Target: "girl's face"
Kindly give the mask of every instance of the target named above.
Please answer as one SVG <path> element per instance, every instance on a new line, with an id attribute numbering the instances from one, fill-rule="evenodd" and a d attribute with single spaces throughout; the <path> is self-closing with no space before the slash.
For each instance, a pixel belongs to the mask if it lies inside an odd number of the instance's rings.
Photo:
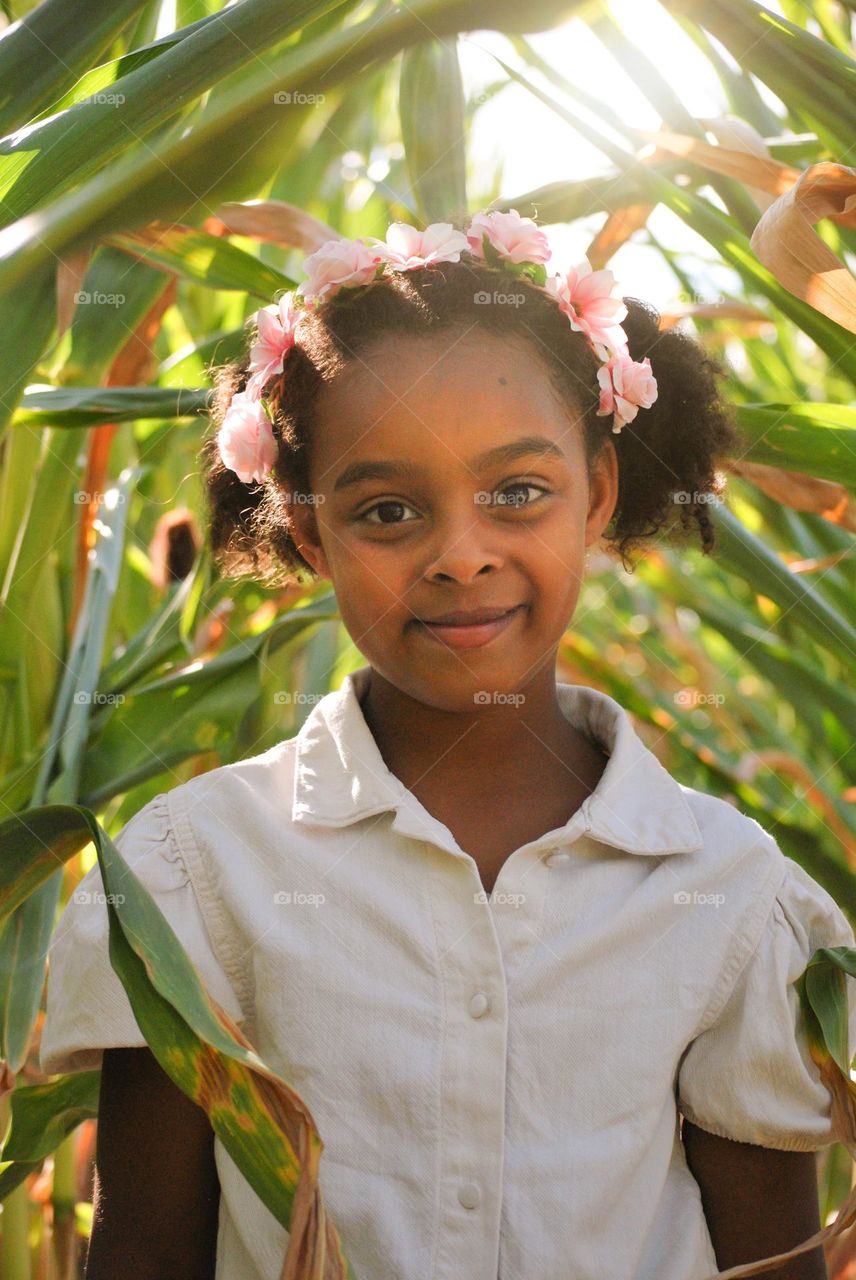
<path id="1" fill-rule="evenodd" d="M 302 554 L 320 576 L 332 580 L 345 628 L 370 665 L 400 691 L 441 710 L 473 710 L 474 694 L 521 690 L 546 663 L 552 673 L 558 645 L 574 613 L 584 572 L 585 551 L 609 523 L 617 497 L 617 459 L 610 441 L 600 452 L 590 484 L 587 476 L 579 409 L 562 404 L 529 348 L 477 330 L 381 342 L 320 393 L 308 472 L 315 501 L 293 502 L 294 535 Z M 470 611 L 485 607 L 517 608 L 512 618 L 484 644 L 453 643 L 462 633 L 429 631 L 424 621 L 454 611 Z"/>

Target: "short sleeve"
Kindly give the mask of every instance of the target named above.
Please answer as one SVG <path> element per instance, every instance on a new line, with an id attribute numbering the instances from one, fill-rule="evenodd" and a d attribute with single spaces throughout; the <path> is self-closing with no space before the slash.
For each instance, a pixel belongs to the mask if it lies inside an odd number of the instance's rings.
<path id="1" fill-rule="evenodd" d="M 830 895 L 792 859 L 784 858 L 789 870 L 776 896 L 758 944 L 715 1020 L 690 1043 L 682 1058 L 677 1081 L 678 1110 L 693 1123 L 710 1132 L 734 1140 L 782 1150 L 815 1151 L 837 1141 L 831 1117 L 831 1095 L 810 1055 L 796 983 L 814 951 L 821 947 L 854 946 L 853 929 Z M 856 979 L 845 977 L 849 1008 L 849 1044 L 851 1056 L 856 1048 Z"/>
<path id="2" fill-rule="evenodd" d="M 46 1009 L 39 1050 L 40 1069 L 47 1075 L 101 1068 L 103 1048 L 146 1046 L 123 986 L 109 959 L 109 919 L 99 862 L 80 881 L 55 926 L 49 946 Z M 234 990 L 213 951 L 208 931 L 169 819 L 167 797 L 164 792 L 139 810 L 114 839 L 114 844 L 155 901 L 186 951 L 207 991 L 236 1023 L 245 1019 Z"/>

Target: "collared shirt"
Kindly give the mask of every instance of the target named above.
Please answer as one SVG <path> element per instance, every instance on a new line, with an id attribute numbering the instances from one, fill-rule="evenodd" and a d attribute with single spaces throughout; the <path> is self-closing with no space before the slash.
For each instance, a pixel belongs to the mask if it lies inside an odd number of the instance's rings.
<path id="1" fill-rule="evenodd" d="M 514 850 L 486 896 L 474 860 L 386 766 L 359 705 L 370 669 L 363 666 L 317 703 L 295 736 L 252 758 L 220 767 L 154 797 L 122 830 L 115 842 L 171 923 L 211 994 L 239 1024 L 260 1055 L 308 1103 L 324 1143 L 319 1177 L 325 1202 L 358 1280 L 703 1280 L 718 1273 L 698 1187 L 685 1162 L 678 1116 L 732 1139 L 788 1150 L 817 1150 L 835 1141 L 829 1094 L 808 1052 L 794 983 L 818 946 L 855 945 L 852 929 L 833 899 L 753 820 L 725 801 L 677 783 L 644 744 L 620 703 L 593 688 L 557 684 L 561 712 L 610 755 L 597 787 L 569 821 Z M 52 939 L 41 1065 L 47 1074 L 98 1067 L 104 1047 L 145 1045 L 108 955 L 106 906 L 97 862 L 63 912 Z M 279 1280 L 288 1236 L 215 1139 L 221 1193 L 216 1280 Z M 856 1028 L 855 979 L 849 978 L 851 1046 Z"/>

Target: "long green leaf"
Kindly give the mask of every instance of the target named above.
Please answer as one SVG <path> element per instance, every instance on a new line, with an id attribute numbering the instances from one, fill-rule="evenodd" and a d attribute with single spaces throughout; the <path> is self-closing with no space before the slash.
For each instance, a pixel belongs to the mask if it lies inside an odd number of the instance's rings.
<path id="1" fill-rule="evenodd" d="M 144 387 L 115 387 L 63 387 L 36 389 L 26 392 L 13 418 L 13 425 L 48 426 L 60 428 L 88 427 L 103 422 L 116 422 L 149 419 L 178 419 L 193 418 L 209 409 L 211 389 Z"/>
<path id="2" fill-rule="evenodd" d="M 776 602 L 792 623 L 804 628 L 822 648 L 827 649 L 844 662 L 852 662 L 856 653 L 856 629 L 848 618 L 841 616 L 826 603 L 811 586 L 791 571 L 766 545 L 763 540 L 747 529 L 725 504 L 716 511 L 717 557 L 761 594 Z"/>
<path id="3" fill-rule="evenodd" d="M 750 447 L 745 455 L 749 460 L 800 472 L 839 482 L 856 490 L 856 408 L 843 405 L 809 402 L 785 404 L 742 404 L 735 407 L 736 424 L 750 442 Z"/>
<path id="4" fill-rule="evenodd" d="M 47 805 L 0 822 L 0 923 L 20 907 L 35 887 L 58 877 L 57 867 L 92 842 L 95 846 L 108 912 L 110 961 L 123 985 L 139 1028 L 159 1063 L 177 1086 L 204 1110 L 217 1135 L 260 1199 L 289 1232 L 297 1194 L 314 1202 L 302 1221 L 321 1224 L 321 1239 L 290 1237 L 289 1248 L 307 1248 L 312 1258 L 316 1244 L 329 1249 L 341 1276 L 352 1276 L 334 1228 L 324 1215 L 316 1175 L 323 1144 L 308 1110 L 300 1097 L 258 1056 L 239 1029 L 207 993 L 196 970 L 159 907 L 88 808 L 74 805 Z"/>
<path id="5" fill-rule="evenodd" d="M 121 92 L 107 99 L 83 102 L 0 143 L 0 194 L 3 198 L 3 222 L 8 223 L 56 197 L 59 192 L 103 169 L 109 161 L 128 151 L 130 141 L 141 142 L 225 76 L 254 59 L 264 61 L 271 48 L 328 9 L 337 7 L 343 0 L 300 0 L 284 8 L 278 0 L 248 0 L 227 9 L 175 46 L 123 77 Z"/>
<path id="6" fill-rule="evenodd" d="M 71 6 L 67 0 L 43 0 L 29 14 L 0 34 L 0 135 L 30 119 L 47 105 L 109 46 L 130 17 L 144 7 L 145 0 L 76 0 Z"/>
<path id="7" fill-rule="evenodd" d="M 455 37 L 424 40 L 404 51 L 402 56 L 399 91 L 399 108 L 406 161 L 420 216 L 424 223 L 464 218 L 467 210 L 464 89 Z"/>

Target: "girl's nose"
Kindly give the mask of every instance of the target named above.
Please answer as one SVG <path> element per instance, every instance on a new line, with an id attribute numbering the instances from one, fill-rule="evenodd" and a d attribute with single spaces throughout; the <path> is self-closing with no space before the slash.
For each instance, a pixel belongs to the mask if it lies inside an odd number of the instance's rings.
<path id="1" fill-rule="evenodd" d="M 498 530 L 490 528 L 482 515 L 482 508 L 474 501 L 456 505 L 455 510 L 449 510 L 438 520 L 432 539 L 432 545 L 425 571 L 427 577 L 443 577 L 465 582 L 484 572 L 501 567 L 503 558 L 498 547 Z"/>

